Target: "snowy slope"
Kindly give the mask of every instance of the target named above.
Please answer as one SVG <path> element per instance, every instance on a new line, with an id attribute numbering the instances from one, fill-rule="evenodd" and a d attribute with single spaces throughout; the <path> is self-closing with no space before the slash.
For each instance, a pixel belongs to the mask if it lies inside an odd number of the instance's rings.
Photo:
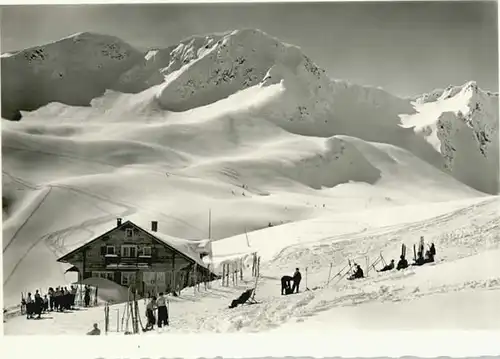
<path id="1" fill-rule="evenodd" d="M 119 76 L 142 58 L 142 54 L 116 37 L 85 32 L 76 34 L 52 43 L 23 50 L 16 53 L 1 57 L 2 79 L 2 117 L 12 119 L 20 119 L 19 110 L 33 110 L 55 101 L 73 105 L 88 105 L 91 99 L 99 96 L 117 80 Z"/>
<path id="2" fill-rule="evenodd" d="M 498 212 L 499 200 L 496 196 L 487 198 L 398 207 L 389 211 L 371 210 L 327 216 L 263 230 L 249 235 L 251 249 L 258 250 L 270 248 L 267 244 L 278 239 L 283 241 L 275 246 L 272 253 L 263 251 L 261 274 L 256 296 L 260 304 L 228 309 L 229 302 L 254 283 L 250 268 L 244 269 L 244 280 L 235 286 L 221 287 L 220 281 L 212 283 L 210 288 L 196 291 L 192 288 L 185 289 L 177 298 L 170 298 L 171 325 L 165 332 L 240 332 L 277 331 L 285 334 L 295 330 L 406 329 L 445 329 L 462 330 L 481 329 L 498 330 L 500 322 L 496 308 L 500 297 L 499 234 L 500 217 Z M 384 273 L 368 272 L 368 278 L 352 282 L 336 278 L 325 287 L 332 262 L 331 278 L 344 266 L 348 257 L 365 266 L 365 254 L 372 261 L 382 253 L 386 261 L 399 256 L 401 243 L 406 243 L 410 252 L 412 244 L 418 241 L 419 235 L 424 235 L 427 242 L 435 242 L 437 250 L 437 261 L 431 265 Z M 103 328 L 102 307 L 78 313 L 78 322 L 70 315 L 53 313 L 50 320 L 34 321 L 27 325 L 25 318 L 12 318 L 5 325 L 5 334 L 43 334 L 49 326 L 52 334 L 83 334 L 96 322 Z M 281 296 L 279 278 L 290 271 L 299 266 L 303 273 L 302 290 L 298 295 Z M 223 260 L 226 250 L 242 250 L 247 245 L 234 246 L 235 238 L 228 238 L 214 243 L 214 256 Z M 116 334 L 116 319 L 123 315 L 124 305 L 112 306 L 110 312 L 110 335 Z M 157 335 L 155 330 L 145 335 Z M 304 291 L 306 284 L 312 291 Z M 145 304 L 141 302 L 141 314 Z M 309 273 L 305 279 L 306 266 Z"/>
<path id="3" fill-rule="evenodd" d="M 88 33 L 78 34 L 46 46 L 43 51 L 57 54 L 57 61 L 39 60 L 48 56 L 43 53 L 27 65 L 22 56 L 30 56 L 33 48 L 1 59 L 8 75 L 2 85 L 6 93 L 16 93 L 23 98 L 18 101 L 17 95 L 3 96 L 13 104 L 5 104 L 9 116 L 18 110 L 33 109 L 52 101 L 75 105 L 87 105 L 93 97 L 94 106 L 105 107 L 117 117 L 130 116 L 125 109 L 133 104 L 146 113 L 182 112 L 214 103 L 251 87 L 274 87 L 274 96 L 251 108 L 253 116 L 263 117 L 290 132 L 302 135 L 326 137 L 344 135 L 361 138 L 368 141 L 387 143 L 403 148 L 476 189 L 491 194 L 498 194 L 498 95 L 480 91 L 474 83 L 434 91 L 417 99 L 416 103 L 390 94 L 380 89 L 352 84 L 332 79 L 296 46 L 285 44 L 260 30 L 244 29 L 224 33 L 193 36 L 167 48 L 150 50 L 144 55 L 117 39 L 102 35 Z M 18 78 L 22 72 L 22 77 L 36 81 L 53 90 L 27 97 L 18 91 L 16 86 L 27 87 L 38 91 L 39 87 L 21 83 Z M 117 94 L 108 91 L 107 96 L 96 99 L 106 89 L 137 95 L 122 97 L 123 101 L 109 106 L 109 99 L 115 99 Z M 429 122 L 437 123 L 438 118 L 448 130 L 433 131 L 434 135 L 427 135 Z M 433 109 L 445 99 L 459 96 L 460 101 L 449 101 L 437 112 Z M 67 89 L 69 82 L 84 84 Z M 479 178 L 474 175 L 478 170 L 487 173 Z M 25 106 L 20 101 L 37 102 Z M 51 77 L 46 74 L 58 74 L 63 77 Z M 441 145 L 436 144 L 438 131 Z"/>
<path id="4" fill-rule="evenodd" d="M 300 136 L 287 132 L 270 122 L 246 116 L 244 120 L 236 121 L 228 114 L 209 118 L 203 108 L 190 114 L 191 121 L 175 120 L 150 124 L 125 122 L 117 123 L 73 122 L 69 125 L 40 121 L 35 112 L 18 122 L 5 122 L 2 133 L 3 151 L 3 174 L 6 191 L 10 199 L 6 210 L 10 215 L 4 222 L 4 287 L 12 300 L 17 300 L 17 293 L 35 283 L 45 286 L 64 280 L 62 265 L 55 262 L 56 258 L 107 229 L 117 216 L 146 223 L 156 219 L 167 234 L 180 238 L 203 239 L 208 235 L 207 210 L 212 208 L 212 235 L 217 239 L 276 224 L 314 217 L 320 214 L 354 211 L 371 207 L 387 207 L 423 201 L 440 201 L 481 196 L 481 194 L 458 182 L 404 150 L 372 144 L 346 137 L 323 138 Z M 45 270 L 26 276 L 42 264 Z M 21 196 L 15 186 L 24 186 Z M 40 265 L 40 256 L 48 259 Z"/>
<path id="5" fill-rule="evenodd" d="M 263 253 L 284 249 L 296 243 L 281 229 L 298 221 L 331 216 L 351 216 L 367 210 L 392 216 L 404 206 L 427 208 L 434 203 L 461 200 L 473 201 L 485 199 L 485 184 L 494 184 L 493 171 L 486 172 L 480 181 L 464 174 L 469 157 L 478 171 L 487 166 L 466 151 L 482 153 L 475 141 L 462 141 L 454 131 L 445 136 L 459 145 L 450 176 L 445 153 L 406 122 L 409 117 L 420 123 L 432 123 L 435 113 L 420 115 L 420 104 L 396 97 L 382 90 L 332 80 L 295 46 L 284 44 L 258 30 L 241 30 L 228 33 L 194 37 L 168 49 L 152 50 L 144 56 L 125 44 L 101 36 L 82 34 L 48 45 L 56 53 L 68 44 L 68 58 L 87 65 L 77 66 L 70 62 L 67 71 L 78 70 L 74 76 L 82 76 L 81 83 L 94 81 L 88 73 L 94 64 L 99 68 L 101 54 L 85 62 L 78 44 L 100 51 L 110 43 L 121 44 L 117 52 L 128 60 L 108 60 L 99 88 L 81 92 L 78 86 L 68 92 L 86 93 L 85 101 L 73 102 L 59 96 L 65 87 L 45 77 L 39 81 L 54 90 L 30 112 L 24 111 L 21 122 L 2 120 L 4 297 L 6 304 L 16 303 L 20 291 L 59 285 L 67 281 L 64 271 L 68 266 L 55 262 L 57 258 L 106 230 L 119 217 L 145 223 L 156 219 L 164 235 L 187 241 L 205 240 L 208 234 L 208 210 L 212 210 L 212 235 L 215 240 L 231 237 L 219 251 L 219 259 L 247 252 L 246 240 L 241 244 L 242 233 L 268 228 L 259 249 Z M 473 118 L 479 129 L 489 122 L 491 137 L 498 130 L 493 115 L 494 107 L 488 108 L 483 116 Z M 36 70 L 47 77 L 51 64 L 18 69 L 28 79 Z M 351 229 L 353 225 L 351 218 L 330 231 Z M 493 148 L 486 144 L 482 147 L 490 162 L 494 159 Z M 23 58 L 22 52 L 1 60 Z M 20 75 L 2 67 L 13 78 Z"/>

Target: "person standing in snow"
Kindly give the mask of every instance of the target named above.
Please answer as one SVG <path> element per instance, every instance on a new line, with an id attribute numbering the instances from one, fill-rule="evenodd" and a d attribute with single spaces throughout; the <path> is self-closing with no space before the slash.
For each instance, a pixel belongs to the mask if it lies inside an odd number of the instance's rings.
<path id="1" fill-rule="evenodd" d="M 43 298 L 43 305 L 42 312 L 48 312 L 49 306 L 49 300 L 47 296 L 47 294 L 45 294 Z"/>
<path id="2" fill-rule="evenodd" d="M 75 300 L 77 292 L 77 287 L 75 286 L 71 286 L 71 304 L 72 310 L 75 306 Z"/>
<path id="3" fill-rule="evenodd" d="M 281 278 L 281 295 L 285 295 L 290 294 L 291 290 L 291 287 L 290 282 L 291 282 L 293 278 L 290 276 L 289 276 L 286 275 Z"/>
<path id="4" fill-rule="evenodd" d="M 70 310 L 71 308 L 71 294 L 67 288 L 66 286 L 64 289 L 64 297 L 65 309 Z"/>
<path id="5" fill-rule="evenodd" d="M 146 307 L 146 313 L 147 321 L 146 330 L 150 330 L 154 328 L 154 326 L 156 323 L 156 319 L 154 313 L 155 308 L 156 310 L 156 298 L 154 295 L 150 300 Z"/>
<path id="6" fill-rule="evenodd" d="M 89 307 L 90 303 L 90 289 L 88 285 L 86 285 L 85 288 L 85 292 L 84 297 L 85 307 Z"/>
<path id="7" fill-rule="evenodd" d="M 301 279 L 301 274 L 298 267 L 296 270 L 292 278 L 293 278 L 293 282 L 292 293 L 298 293 L 299 291 L 299 287 Z"/>
<path id="8" fill-rule="evenodd" d="M 166 299 L 163 295 L 163 292 L 159 292 L 159 297 L 156 302 L 158 310 L 158 328 L 162 328 L 163 325 L 169 326 L 168 313 L 166 303 Z"/>
<path id="9" fill-rule="evenodd" d="M 49 299 L 50 311 L 53 311 L 54 309 L 55 303 L 55 299 L 54 297 L 55 293 L 53 287 L 49 287 L 48 293 L 49 295 Z"/>
<path id="10" fill-rule="evenodd" d="M 33 319 L 34 309 L 34 302 L 30 292 L 29 292 L 26 299 L 26 307 L 27 319 Z"/>
<path id="11" fill-rule="evenodd" d="M 35 294 L 34 313 L 39 316 L 36 318 L 40 320 L 43 307 L 43 300 L 37 289 Z"/>

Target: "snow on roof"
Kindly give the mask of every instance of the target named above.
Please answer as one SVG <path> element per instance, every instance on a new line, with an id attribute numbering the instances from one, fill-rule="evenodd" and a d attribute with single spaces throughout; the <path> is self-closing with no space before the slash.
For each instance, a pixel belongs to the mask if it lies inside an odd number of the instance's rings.
<path id="1" fill-rule="evenodd" d="M 201 259 L 200 254 L 201 253 L 200 248 L 207 248 L 207 243 L 210 243 L 209 239 L 205 240 L 187 240 L 174 237 L 160 232 L 156 232 L 151 230 L 144 226 L 131 222 L 139 227 L 152 236 L 175 249 L 190 258 L 202 267 L 207 268 L 207 264 Z M 200 247 L 203 243 L 205 246 Z"/>

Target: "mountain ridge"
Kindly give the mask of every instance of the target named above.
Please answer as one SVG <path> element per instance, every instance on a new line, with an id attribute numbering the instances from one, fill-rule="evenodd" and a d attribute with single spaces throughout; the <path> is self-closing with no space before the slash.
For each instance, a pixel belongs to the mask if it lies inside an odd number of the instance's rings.
<path id="1" fill-rule="evenodd" d="M 487 193 L 498 194 L 498 176 L 488 173 L 486 180 L 478 180 L 473 174 L 475 170 L 488 171 L 488 167 L 498 167 L 498 113 L 497 94 L 481 90 L 474 81 L 429 92 L 411 100 L 396 96 L 381 88 L 358 85 L 342 80 L 333 80 L 295 45 L 286 44 L 258 29 L 241 29 L 221 33 L 189 36 L 174 46 L 141 52 L 116 37 L 89 32 L 77 33 L 46 45 L 30 48 L 2 58 L 2 116 L 20 118 L 21 111 L 31 111 L 53 103 L 96 108 L 105 104 L 110 112 L 123 117 L 120 107 L 137 104 L 133 111 L 144 111 L 163 117 L 170 113 L 183 113 L 211 105 L 247 89 L 269 87 L 272 96 L 248 108 L 254 115 L 266 118 L 288 131 L 300 135 L 326 137 L 341 135 L 357 137 L 369 141 L 389 143 L 409 150 L 422 159 L 477 189 Z M 53 58 L 58 51 L 62 54 L 51 62 L 46 60 L 45 52 L 50 52 Z M 457 145 L 455 138 L 466 136 L 465 145 Z M 429 111 L 430 106 L 443 107 L 442 111 Z M 118 104 L 112 99 L 117 96 L 124 99 Z M 88 56 L 81 53 L 95 48 Z M 20 90 L 29 88 L 30 96 Z M 464 154 L 473 151 L 472 159 Z M 111 58 L 106 63 L 102 58 Z M 118 93 L 129 94 L 124 97 Z"/>

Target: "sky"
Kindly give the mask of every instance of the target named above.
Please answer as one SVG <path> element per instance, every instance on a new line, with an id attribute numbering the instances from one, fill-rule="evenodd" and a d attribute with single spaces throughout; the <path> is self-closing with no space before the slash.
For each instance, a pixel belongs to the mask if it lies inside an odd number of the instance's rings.
<path id="1" fill-rule="evenodd" d="M 141 49 L 170 46 L 191 35 L 224 31 L 242 28 L 258 28 L 286 42 L 299 46 L 316 64 L 325 69 L 332 78 L 343 79 L 359 84 L 376 86 L 400 96 L 410 96 L 475 80 L 482 89 L 498 92 L 498 14 L 496 2 L 401 2 L 379 3 L 369 2 L 323 3 L 171 4 L 69 5 L 1 6 L 1 52 L 8 52 L 46 43 L 78 32 L 89 31 L 116 36 Z"/>

